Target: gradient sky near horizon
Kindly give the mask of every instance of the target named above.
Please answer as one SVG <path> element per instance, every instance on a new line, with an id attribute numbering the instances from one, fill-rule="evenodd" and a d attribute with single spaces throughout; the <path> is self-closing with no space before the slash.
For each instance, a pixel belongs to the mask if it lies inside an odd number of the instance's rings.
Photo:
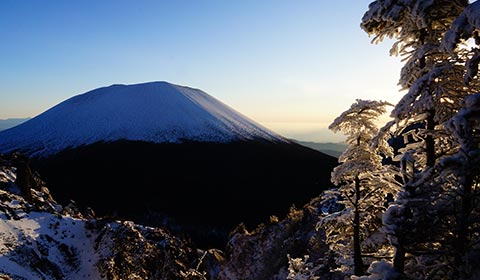
<path id="1" fill-rule="evenodd" d="M 395 103 L 402 96 L 397 85 L 401 66 L 399 58 L 389 56 L 390 41 L 375 45 L 370 43 L 372 38 L 359 28 L 361 19 L 371 0 L 322 1 L 318 0 L 248 0 L 242 1 L 204 0 L 149 1 L 145 0 L 86 0 L 80 1 L 54 0 L 1 0 L 0 8 L 0 119 L 36 116 L 51 107 L 73 96 L 96 88 L 113 84 L 129 84 L 153 81 L 164 81 L 202 89 L 250 118 L 287 137 L 303 140 L 326 142 L 342 140 L 342 136 L 329 132 L 327 126 L 357 99 L 380 99 Z"/>

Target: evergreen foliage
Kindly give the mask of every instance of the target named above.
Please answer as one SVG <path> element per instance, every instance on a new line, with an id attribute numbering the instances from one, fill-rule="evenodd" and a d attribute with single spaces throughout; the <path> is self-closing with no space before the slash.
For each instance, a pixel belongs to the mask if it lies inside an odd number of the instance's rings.
<path id="1" fill-rule="evenodd" d="M 372 2 L 362 19 L 361 28 L 374 37 L 372 42 L 377 43 L 389 38 L 394 40 L 390 54 L 402 56 L 404 63 L 399 82 L 405 94 L 391 112 L 392 120 L 378 130 L 371 121 L 384 111 L 385 102 L 359 100 L 337 118 L 329 128 L 347 135 L 348 148 L 339 160 L 341 164 L 332 172 L 332 180 L 339 188 L 330 191 L 346 208 L 324 217 L 318 225 L 326 231 L 327 242 L 335 253 L 343 271 L 354 279 L 480 279 L 480 85 L 478 75 L 480 60 L 480 3 L 463 0 L 378 0 Z M 393 139 L 403 138 L 403 146 L 392 151 L 388 145 Z M 389 242 L 379 242 L 378 236 L 386 236 Z M 382 160 L 381 155 L 393 158 L 393 162 Z M 388 194 L 393 201 L 382 204 Z M 367 240 L 376 240 L 373 246 L 369 248 Z"/>
<path id="2" fill-rule="evenodd" d="M 339 188 L 331 193 L 338 196 L 345 208 L 340 211 L 328 215 L 321 220 L 318 226 L 324 228 L 326 233 L 326 241 L 337 256 L 337 262 L 346 272 L 353 261 L 353 274 L 362 276 L 365 272 L 365 262 L 370 263 L 372 258 L 364 259 L 365 255 L 379 254 L 383 255 L 388 254 L 385 235 L 379 231 L 381 224 L 381 215 L 385 210 L 388 203 L 387 198 L 396 196 L 399 184 L 394 181 L 394 173 L 389 166 L 382 166 L 382 156 L 370 147 L 371 140 L 379 132 L 374 121 L 381 115 L 386 113 L 386 107 L 389 103 L 381 101 L 357 100 L 349 109 L 336 118 L 329 128 L 335 132 L 342 131 L 347 137 L 346 142 L 348 146 L 344 153 L 339 158 L 340 165 L 336 167 L 332 173 L 332 182 Z"/>

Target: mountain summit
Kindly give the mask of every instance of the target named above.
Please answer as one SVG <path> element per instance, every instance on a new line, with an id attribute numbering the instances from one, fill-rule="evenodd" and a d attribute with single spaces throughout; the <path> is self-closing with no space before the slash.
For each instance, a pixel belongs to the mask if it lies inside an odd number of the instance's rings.
<path id="1" fill-rule="evenodd" d="M 99 88 L 71 98 L 55 106 L 34 118 L 16 127 L 0 132 L 0 152 L 19 150 L 33 156 L 47 156 L 68 148 L 73 148 L 98 142 L 110 142 L 120 140 L 140 141 L 158 143 L 177 143 L 185 141 L 213 142 L 222 143 L 247 140 L 261 140 L 271 142 L 287 142 L 287 140 L 256 123 L 201 90 L 176 85 L 165 82 L 152 82 L 143 84 L 125 85 L 115 85 Z"/>

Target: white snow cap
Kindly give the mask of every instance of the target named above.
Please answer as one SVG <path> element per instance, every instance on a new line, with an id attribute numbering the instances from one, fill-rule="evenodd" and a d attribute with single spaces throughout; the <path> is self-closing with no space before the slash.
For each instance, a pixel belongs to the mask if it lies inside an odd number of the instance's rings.
<path id="1" fill-rule="evenodd" d="M 55 106 L 34 118 L 13 128 L 0 132 L 0 152 L 22 151 L 32 156 L 47 156 L 65 149 L 86 145 L 101 141 L 108 142 L 119 140 L 129 140 L 162 143 L 178 143 L 185 140 L 205 142 L 225 142 L 255 140 L 275 142 L 289 142 L 285 138 L 259 125 L 201 90 L 176 85 L 165 82 L 152 82 L 143 84 L 125 85 L 115 85 L 99 88 L 71 98 Z"/>

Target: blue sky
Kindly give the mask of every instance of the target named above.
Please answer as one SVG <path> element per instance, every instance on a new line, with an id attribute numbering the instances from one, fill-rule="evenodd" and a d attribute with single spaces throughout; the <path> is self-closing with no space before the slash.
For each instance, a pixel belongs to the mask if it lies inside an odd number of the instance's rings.
<path id="1" fill-rule="evenodd" d="M 340 137 L 327 132 L 326 126 L 357 98 L 385 100 L 395 102 L 401 97 L 397 85 L 400 66 L 399 59 L 390 57 L 388 53 L 391 42 L 374 45 L 370 44 L 371 38 L 359 28 L 361 18 L 371 1 L 358 0 L 336 1 L 312 0 L 215 1 L 199 0 L 154 1 L 130 0 L 75 1 L 59 0 L 1 0 L 0 5 L 0 119 L 19 117 L 32 117 L 68 98 L 95 88 L 112 84 L 128 84 L 160 80 L 202 89 L 254 120 L 286 136 L 304 140 L 335 141 Z"/>

